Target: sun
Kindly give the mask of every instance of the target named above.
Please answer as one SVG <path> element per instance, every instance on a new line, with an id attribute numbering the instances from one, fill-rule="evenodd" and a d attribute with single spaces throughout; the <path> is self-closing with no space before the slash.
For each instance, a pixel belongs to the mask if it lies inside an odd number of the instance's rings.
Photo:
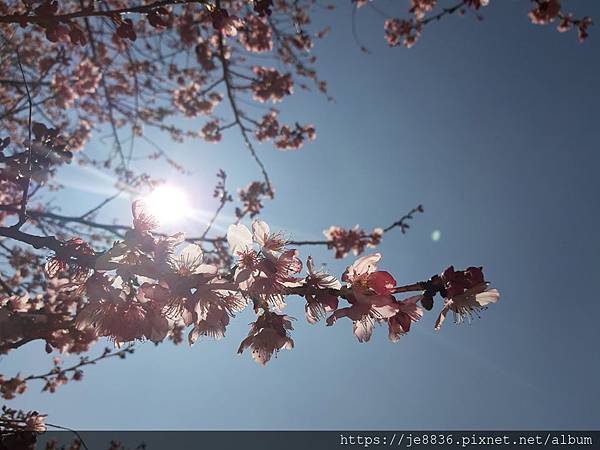
<path id="1" fill-rule="evenodd" d="M 174 223 L 183 220 L 189 214 L 190 208 L 187 196 L 183 190 L 171 185 L 160 185 L 144 198 L 144 203 L 148 212 L 152 215 L 162 224 Z"/>

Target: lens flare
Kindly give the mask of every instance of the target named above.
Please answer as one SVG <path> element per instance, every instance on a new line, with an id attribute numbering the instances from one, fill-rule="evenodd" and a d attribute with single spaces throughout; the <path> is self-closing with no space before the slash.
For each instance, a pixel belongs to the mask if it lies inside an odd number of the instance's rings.
<path id="1" fill-rule="evenodd" d="M 144 203 L 146 206 L 148 213 L 152 214 L 161 224 L 166 224 L 180 221 L 186 218 L 190 212 L 190 208 L 187 196 L 184 191 L 174 186 L 168 185 L 161 185 L 154 189 L 149 195 L 144 198 Z"/>

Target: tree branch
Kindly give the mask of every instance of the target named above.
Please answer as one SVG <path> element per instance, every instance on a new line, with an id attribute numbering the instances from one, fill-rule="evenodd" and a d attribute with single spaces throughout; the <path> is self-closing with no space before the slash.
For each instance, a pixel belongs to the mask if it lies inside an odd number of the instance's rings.
<path id="1" fill-rule="evenodd" d="M 113 17 L 121 14 L 136 13 L 147 13 L 161 6 L 179 5 L 190 4 L 207 4 L 207 0 L 163 0 L 154 2 L 149 4 L 106 11 L 86 8 L 74 12 L 59 15 L 47 16 L 24 14 L 15 14 L 0 16 L 0 23 L 9 23 L 20 24 L 25 23 L 38 24 L 46 22 L 50 19 L 64 22 L 72 19 L 94 17 Z"/>
<path id="2" fill-rule="evenodd" d="M 264 165 L 258 156 L 251 142 L 247 133 L 247 129 L 242 122 L 242 116 L 239 111 L 235 98 L 233 90 L 234 90 L 231 79 L 231 74 L 229 70 L 229 63 L 225 55 L 225 49 L 223 41 L 222 33 L 219 33 L 219 37 L 218 41 L 219 45 L 219 54 L 218 56 L 222 66 L 223 72 L 223 79 L 225 83 L 227 95 L 234 117 L 234 121 L 238 126 L 243 139 L 247 148 L 258 165 L 261 171 L 266 184 L 269 195 L 273 198 L 274 194 L 269 176 Z"/>
<path id="3" fill-rule="evenodd" d="M 21 62 L 19 53 L 16 49 L 17 61 L 23 80 L 27 96 L 29 109 L 28 116 L 28 144 L 27 167 L 27 172 L 24 179 L 22 180 L 23 190 L 22 196 L 20 204 L 19 218 L 18 222 L 14 225 L 15 228 L 19 228 L 27 221 L 27 204 L 31 177 L 32 167 L 32 112 L 33 104 L 23 68 Z"/>

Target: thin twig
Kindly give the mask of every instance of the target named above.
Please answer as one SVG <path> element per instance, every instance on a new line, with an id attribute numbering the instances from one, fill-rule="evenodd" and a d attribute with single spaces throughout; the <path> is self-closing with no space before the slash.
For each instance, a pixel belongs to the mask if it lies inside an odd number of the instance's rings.
<path id="1" fill-rule="evenodd" d="M 233 90 L 234 89 L 231 80 L 231 75 L 229 71 L 229 64 L 225 55 L 225 49 L 223 41 L 222 33 L 219 33 L 219 57 L 223 71 L 223 79 L 225 83 L 227 95 L 234 117 L 235 122 L 238 126 L 243 139 L 246 146 L 255 161 L 258 165 L 261 171 L 267 187 L 267 190 L 272 198 L 274 194 L 269 176 L 264 165 L 258 156 L 251 142 L 247 133 L 247 129 L 242 122 L 242 116 L 238 108 Z"/>
<path id="2" fill-rule="evenodd" d="M 46 426 L 66 431 L 68 431 L 74 434 L 77 438 L 85 450 L 89 450 L 89 449 L 85 442 L 79 433 L 79 432 L 73 429 L 55 424 L 45 423 Z"/>
<path id="3" fill-rule="evenodd" d="M 105 199 L 99 204 L 80 216 L 81 219 L 84 219 L 89 216 L 96 212 L 102 208 L 107 204 L 118 197 L 125 189 L 123 188 L 119 190 L 118 191 L 118 192 L 109 197 Z"/>
<path id="4" fill-rule="evenodd" d="M 17 61 L 23 80 L 27 95 L 29 108 L 28 119 L 28 149 L 27 172 L 23 181 L 23 192 L 20 205 L 19 221 L 13 226 L 18 229 L 27 221 L 27 203 L 29 192 L 32 168 L 32 144 L 31 146 L 32 138 L 32 112 L 33 104 L 23 68 L 21 62 L 19 53 L 16 49 Z"/>
<path id="5" fill-rule="evenodd" d="M 78 18 L 83 18 L 101 16 L 112 18 L 121 14 L 136 13 L 147 13 L 161 6 L 187 4 L 197 3 L 200 4 L 206 4 L 207 0 L 164 0 L 154 2 L 149 4 L 106 11 L 100 10 L 94 10 L 84 9 L 70 13 L 59 15 L 54 15 L 52 19 L 58 22 L 62 22 Z M 30 23 L 35 24 L 47 21 L 47 16 L 40 15 L 18 14 L 10 14 L 12 15 L 0 16 L 0 23 Z"/>

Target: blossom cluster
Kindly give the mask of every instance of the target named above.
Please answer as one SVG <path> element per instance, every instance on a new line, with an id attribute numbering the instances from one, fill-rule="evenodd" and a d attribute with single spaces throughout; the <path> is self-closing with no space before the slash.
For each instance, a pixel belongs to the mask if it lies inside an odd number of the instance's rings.
<path id="1" fill-rule="evenodd" d="M 259 214 L 264 206 L 263 201 L 264 198 L 272 197 L 273 193 L 269 189 L 265 182 L 253 181 L 244 188 L 238 189 L 238 195 L 242 203 L 243 208 L 237 207 L 235 213 L 237 218 L 241 218 L 248 214 L 250 218 L 253 218 Z"/>
<path id="2" fill-rule="evenodd" d="M 269 100 L 276 102 L 281 101 L 284 96 L 293 94 L 293 81 L 290 73 L 282 74 L 277 69 L 255 66 L 253 70 L 255 77 L 252 83 L 251 88 L 255 99 L 261 102 L 265 102 Z"/>
<path id="3" fill-rule="evenodd" d="M 397 46 L 401 43 L 407 48 L 411 48 L 416 42 L 422 31 L 423 25 L 419 22 L 415 22 L 411 19 L 407 20 L 403 20 L 395 18 L 385 20 L 384 26 L 385 38 L 390 46 Z"/>
<path id="4" fill-rule="evenodd" d="M 13 148 L 10 137 L 0 138 L 0 188 L 0 198 L 3 206 L 15 205 L 20 202 L 14 200 L 22 194 L 24 182 L 32 180 L 41 184 L 47 181 L 53 174 L 59 165 L 71 162 L 73 155 L 69 143 L 61 134 L 58 129 L 48 127 L 41 123 L 32 121 L 31 126 L 31 141 L 28 150 L 18 151 Z M 4 215 L 0 210 L 0 222 Z"/>
<path id="5" fill-rule="evenodd" d="M 405 19 L 395 18 L 387 18 L 384 23 L 384 35 L 389 45 L 393 47 L 401 44 L 407 48 L 413 47 L 421 35 L 425 25 L 457 12 L 462 15 L 471 10 L 477 18 L 482 19 L 477 13 L 479 9 L 488 5 L 490 0 L 465 0 L 451 7 L 442 7 L 438 8 L 439 4 L 438 0 L 411 0 L 409 11 L 410 17 Z M 561 9 L 561 0 L 531 0 L 532 8 L 527 15 L 533 24 L 543 25 L 548 24 L 558 19 L 559 23 L 557 29 L 561 33 L 575 28 L 578 32 L 579 41 L 583 42 L 588 36 L 588 30 L 592 23 L 592 19 L 587 16 L 580 19 L 575 18 L 572 13 L 564 13 Z M 368 2 L 364 0 L 355 0 L 356 7 L 365 6 Z"/>
<path id="6" fill-rule="evenodd" d="M 384 230 L 380 228 L 375 228 L 370 234 L 356 225 L 354 228 L 346 229 L 336 226 L 332 226 L 323 232 L 327 240 L 328 248 L 335 249 L 335 257 L 339 259 L 344 257 L 351 252 L 355 255 L 363 253 L 365 249 L 379 245 L 383 236 Z"/>
<path id="7" fill-rule="evenodd" d="M 306 141 L 314 140 L 316 137 L 316 131 L 313 125 L 302 125 L 298 123 L 293 126 L 287 125 L 280 125 L 278 118 L 278 112 L 272 109 L 266 114 L 262 118 L 261 122 L 257 124 L 257 128 L 255 131 L 255 136 L 259 141 L 274 140 L 275 147 L 281 150 L 300 149 Z"/>
<path id="8" fill-rule="evenodd" d="M 80 63 L 76 66 L 70 74 L 55 73 L 51 82 L 51 86 L 56 94 L 56 98 L 57 104 L 63 108 L 67 108 L 73 105 L 75 100 L 95 93 L 101 78 L 101 74 L 99 69 L 90 59 L 82 59 Z"/>
<path id="9" fill-rule="evenodd" d="M 3 432 L 8 433 L 15 431 L 28 430 L 34 432 L 41 432 L 46 431 L 45 421 L 47 416 L 34 411 L 25 412 L 21 410 L 16 410 L 3 405 L 0 414 L 0 423 L 4 429 Z M 19 446 L 15 446 L 15 448 L 22 448 Z M 0 445 L 5 443 L 0 441 Z M 20 442 L 21 446 L 24 443 Z"/>
<path id="10" fill-rule="evenodd" d="M 101 162 L 84 158 L 80 163 L 113 170 L 120 178 L 124 172 L 123 134 L 142 135 L 144 128 L 153 127 L 165 132 L 176 141 L 192 138 L 203 138 L 209 142 L 219 142 L 225 129 L 233 128 L 244 134 L 261 119 L 243 109 L 242 101 L 278 102 L 291 93 L 296 82 L 305 87 L 313 81 L 321 91 L 324 85 L 312 67 L 316 57 L 305 53 L 315 39 L 325 35 L 303 31 L 312 24 L 308 13 L 312 2 L 270 1 L 241 2 L 235 1 L 214 5 L 185 1 L 162 4 L 124 5 L 119 0 L 107 0 L 100 9 L 95 3 L 85 6 L 74 0 L 63 1 L 43 0 L 30 7 L 16 1 L 1 2 L 2 24 L 9 28 L 11 48 L 18 48 L 27 86 L 36 99 L 36 110 L 60 129 L 72 151 L 81 149 L 94 130 L 110 128 L 119 162 L 113 153 Z M 0 82 L 0 103 L 7 111 L 4 120 L 13 140 L 24 142 L 27 136 L 23 131 L 27 113 L 20 71 L 12 58 L 7 66 L 7 72 Z M 297 148 L 314 137 L 314 127 L 279 126 L 273 143 L 276 148 Z M 193 118 L 199 115 L 210 116 L 199 128 L 174 119 L 179 116 Z M 215 115 L 214 107 L 227 98 L 225 114 Z M 153 158 L 169 159 L 162 150 L 146 156 Z M 271 67 L 264 66 L 268 60 L 275 60 Z"/>
<path id="11" fill-rule="evenodd" d="M 534 2 L 533 8 L 528 15 L 533 24 L 544 25 L 551 23 L 558 19 L 559 23 L 556 29 L 560 32 L 564 32 L 577 28 L 579 41 L 582 42 L 588 37 L 588 29 L 592 24 L 592 19 L 586 16 L 581 19 L 575 19 L 572 14 L 564 14 L 561 9 L 561 4 L 560 0 L 539 0 Z"/>
<path id="12" fill-rule="evenodd" d="M 240 354 L 250 347 L 253 359 L 265 365 L 280 349 L 293 349 L 291 317 L 285 314 L 287 296 L 300 296 L 305 299 L 305 319 L 312 324 L 327 316 L 327 326 L 344 317 L 352 320 L 354 333 L 359 342 L 368 342 L 376 324 L 387 324 L 389 338 L 395 342 L 410 331 L 412 324 L 420 320 L 424 309 L 430 309 L 433 296 L 440 293 L 445 302 L 436 325 L 438 330 L 448 312 L 453 311 L 458 323 L 498 300 L 498 291 L 488 287 L 480 267 L 458 272 L 451 267 L 427 281 L 399 288 L 393 275 L 377 268 L 382 256 L 378 253 L 362 256 L 348 267 L 339 281 L 335 276 L 317 268 L 311 256 L 306 261 L 307 274 L 302 274 L 303 263 L 297 250 L 289 247 L 288 239 L 280 232 L 272 232 L 267 222 L 255 220 L 251 230 L 241 223 L 230 225 L 227 234 L 228 247 L 234 259 L 234 268 L 225 272 L 206 262 L 201 247 L 192 243 L 186 243 L 183 234 L 163 235 L 154 232 L 159 223 L 146 209 L 142 200 L 132 204 L 133 227 L 106 252 L 96 253 L 80 239 L 71 239 L 47 262 L 47 275 L 52 280 L 60 280 L 60 276 L 69 275 L 68 282 L 60 282 L 53 299 L 39 299 L 34 303 L 27 295 L 2 297 L 2 311 L 14 320 L 17 314 L 46 311 L 53 302 L 62 301 L 59 311 L 75 311 L 74 319 L 68 319 L 62 329 L 87 345 L 100 337 L 107 337 L 118 344 L 139 340 L 147 340 L 158 343 L 168 339 L 180 342 L 183 329 L 189 329 L 187 339 L 191 345 L 202 338 L 222 339 L 234 315 L 252 303 L 257 318 L 239 349 Z M 8 398 L 25 389 L 24 380 L 17 377 L 1 381 L 3 395 Z M 47 390 L 52 390 L 68 380 L 58 368 L 55 376 L 47 378 Z M 50 336 L 43 333 L 36 336 L 63 350 L 76 351 L 80 348 L 58 343 Z M 422 291 L 417 295 L 400 300 L 395 295 L 410 291 Z M 348 248 L 367 245 L 364 234 Z M 349 303 L 347 307 L 339 306 L 342 299 Z M 381 236 L 377 229 L 373 235 Z"/>
<path id="13" fill-rule="evenodd" d="M 201 88 L 199 84 L 195 83 L 191 83 L 190 85 L 175 90 L 173 94 L 173 104 L 187 117 L 195 117 L 201 114 L 206 115 L 211 114 L 215 106 L 221 102 L 222 96 L 216 92 L 211 92 L 205 97 L 201 95 Z"/>
<path id="14" fill-rule="evenodd" d="M 76 329 L 72 317 L 73 312 L 82 307 L 86 302 L 80 288 L 83 278 L 71 280 L 62 274 L 43 282 L 44 293 L 32 295 L 27 292 L 10 295 L 0 295 L 0 354 L 7 353 L 17 345 L 31 341 L 41 339 L 45 341 L 48 354 L 54 349 L 64 353 L 83 353 L 88 351 L 97 340 L 97 335 L 92 327 Z M 75 265 L 74 270 L 87 273 L 87 270 Z M 22 283 L 21 279 L 9 280 L 14 284 Z M 20 274 L 21 278 L 29 279 L 28 274 Z M 25 284 L 33 287 L 36 282 L 29 282 Z"/>
<path id="15" fill-rule="evenodd" d="M 245 26 L 240 36 L 240 41 L 242 44 L 248 51 L 256 53 L 263 53 L 271 51 L 273 48 L 272 29 L 262 18 L 251 15 L 245 18 Z"/>

